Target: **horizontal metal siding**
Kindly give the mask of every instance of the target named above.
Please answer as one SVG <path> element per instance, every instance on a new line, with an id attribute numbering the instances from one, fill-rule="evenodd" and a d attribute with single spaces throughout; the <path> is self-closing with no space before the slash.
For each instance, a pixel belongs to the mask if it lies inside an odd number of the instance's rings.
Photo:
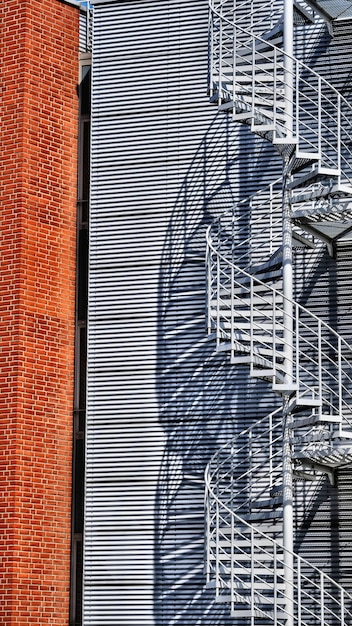
<path id="1" fill-rule="evenodd" d="M 281 163 L 269 145 L 254 138 L 246 128 L 233 124 L 226 115 L 218 114 L 207 100 L 207 0 L 129 1 L 97 3 L 94 10 L 92 165 L 89 312 L 87 454 L 84 625 L 179 625 L 232 623 L 226 606 L 215 605 L 213 591 L 204 589 L 203 562 L 203 496 L 202 473 L 211 453 L 231 435 L 272 408 L 279 400 L 268 393 L 267 384 L 249 380 L 247 369 L 231 367 L 225 354 L 215 354 L 213 342 L 205 336 L 204 309 L 205 305 L 204 244 L 205 229 L 211 218 L 280 175 Z M 297 257 L 297 296 L 314 312 L 326 315 L 331 278 L 328 257 L 317 251 L 315 260 Z M 320 540 L 331 546 L 331 524 L 317 520 Z M 305 513 L 308 496 L 300 496 L 298 522 L 303 527 L 315 505 Z M 315 556 L 317 543 L 311 542 L 301 539 L 305 556 Z"/>

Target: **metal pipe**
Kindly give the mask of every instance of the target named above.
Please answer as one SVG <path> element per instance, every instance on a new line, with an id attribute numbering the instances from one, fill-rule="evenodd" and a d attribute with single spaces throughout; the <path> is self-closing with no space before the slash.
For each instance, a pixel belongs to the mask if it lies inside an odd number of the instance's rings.
<path id="1" fill-rule="evenodd" d="M 293 123 L 293 95 L 294 91 L 293 86 L 294 79 L 293 64 L 293 0 L 284 0 L 284 60 L 285 82 L 285 105 L 286 117 L 287 137 L 292 137 Z"/>
<path id="2" fill-rule="evenodd" d="M 289 415 L 289 389 L 293 381 L 293 304 L 292 300 L 293 288 L 292 247 L 291 195 L 289 187 L 290 177 L 288 159 L 284 164 L 283 187 L 283 213 L 282 218 L 283 240 L 283 288 L 284 302 L 283 306 L 284 342 L 284 366 L 288 390 L 283 399 L 283 528 L 285 592 L 287 617 L 286 626 L 293 626 L 294 621 L 293 616 L 294 609 L 293 594 L 293 520 L 293 486 L 290 432 L 288 427 Z"/>

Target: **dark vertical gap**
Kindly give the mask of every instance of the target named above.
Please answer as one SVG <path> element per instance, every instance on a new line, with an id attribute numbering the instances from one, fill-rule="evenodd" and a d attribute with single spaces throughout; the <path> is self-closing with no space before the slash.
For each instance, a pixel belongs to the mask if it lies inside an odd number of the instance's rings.
<path id="1" fill-rule="evenodd" d="M 79 122 L 77 221 L 76 311 L 75 350 L 75 378 L 73 424 L 73 442 L 72 511 L 71 564 L 70 617 L 70 626 L 82 626 L 83 546 L 84 517 L 85 433 L 86 385 L 87 340 L 87 307 L 88 285 L 88 247 L 89 237 L 88 230 L 89 208 L 90 170 L 90 129 L 91 75 L 90 60 L 82 61 L 81 81 L 79 87 Z"/>

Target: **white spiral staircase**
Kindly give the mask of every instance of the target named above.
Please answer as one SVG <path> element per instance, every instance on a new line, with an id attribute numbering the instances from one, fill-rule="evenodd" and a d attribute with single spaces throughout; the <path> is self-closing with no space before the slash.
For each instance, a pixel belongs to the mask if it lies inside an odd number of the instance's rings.
<path id="1" fill-rule="evenodd" d="M 233 364 L 248 365 L 251 377 L 268 380 L 272 389 L 282 400 L 282 406 L 223 446 L 212 458 L 206 470 L 207 584 L 214 588 L 217 600 L 228 604 L 235 623 L 254 626 L 314 626 L 346 626 L 352 623 L 352 596 L 330 577 L 293 552 L 288 533 L 293 481 L 297 486 L 327 473 L 332 481 L 334 469 L 352 463 L 352 349 L 338 333 L 287 295 L 283 265 L 290 260 L 290 248 L 297 246 L 314 247 L 317 241 L 327 243 L 333 253 L 337 241 L 352 228 L 352 108 L 333 86 L 305 65 L 283 51 L 282 4 L 255 0 L 210 0 L 210 97 L 219 107 L 276 147 L 284 160 L 284 177 L 229 210 L 214 221 L 207 234 L 208 332 L 214 335 L 218 349 L 228 353 Z M 292 21 L 299 27 L 314 20 L 309 6 L 295 4 Z"/>

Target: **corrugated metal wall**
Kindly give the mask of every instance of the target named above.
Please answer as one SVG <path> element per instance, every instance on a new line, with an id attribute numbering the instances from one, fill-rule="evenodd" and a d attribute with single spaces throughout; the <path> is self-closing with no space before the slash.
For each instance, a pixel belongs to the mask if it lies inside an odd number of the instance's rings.
<path id="1" fill-rule="evenodd" d="M 84 624 L 162 625 L 231 623 L 226 607 L 213 606 L 213 593 L 204 590 L 203 561 L 203 468 L 213 449 L 247 419 L 266 412 L 261 385 L 249 383 L 246 370 L 235 374 L 223 356 L 214 356 L 214 345 L 205 335 L 204 233 L 211 216 L 228 207 L 241 192 L 245 196 L 265 183 L 266 172 L 259 181 L 257 163 L 263 152 L 278 168 L 280 163 L 269 147 L 254 141 L 247 129 L 234 127 L 224 115 L 218 115 L 207 99 L 207 0 L 106 2 L 95 6 L 93 65 L 93 110 L 88 381 L 87 468 Z M 236 138 L 243 137 L 241 148 Z M 236 415 L 237 406 L 245 407 Z"/>
<path id="2" fill-rule="evenodd" d="M 262 415 L 277 402 L 264 384 L 249 380 L 247 370 L 230 367 L 225 355 L 215 355 L 213 343 L 205 335 L 204 232 L 213 216 L 280 175 L 280 162 L 269 145 L 253 138 L 248 129 L 236 125 L 210 105 L 207 96 L 207 55 L 208 23 L 207 0 L 118 0 L 94 3 L 92 135 L 92 168 L 88 349 L 88 392 L 86 488 L 84 625 L 159 626 L 232 623 L 226 607 L 215 605 L 212 591 L 205 591 L 203 571 L 203 469 L 213 450 L 246 423 Z"/>

